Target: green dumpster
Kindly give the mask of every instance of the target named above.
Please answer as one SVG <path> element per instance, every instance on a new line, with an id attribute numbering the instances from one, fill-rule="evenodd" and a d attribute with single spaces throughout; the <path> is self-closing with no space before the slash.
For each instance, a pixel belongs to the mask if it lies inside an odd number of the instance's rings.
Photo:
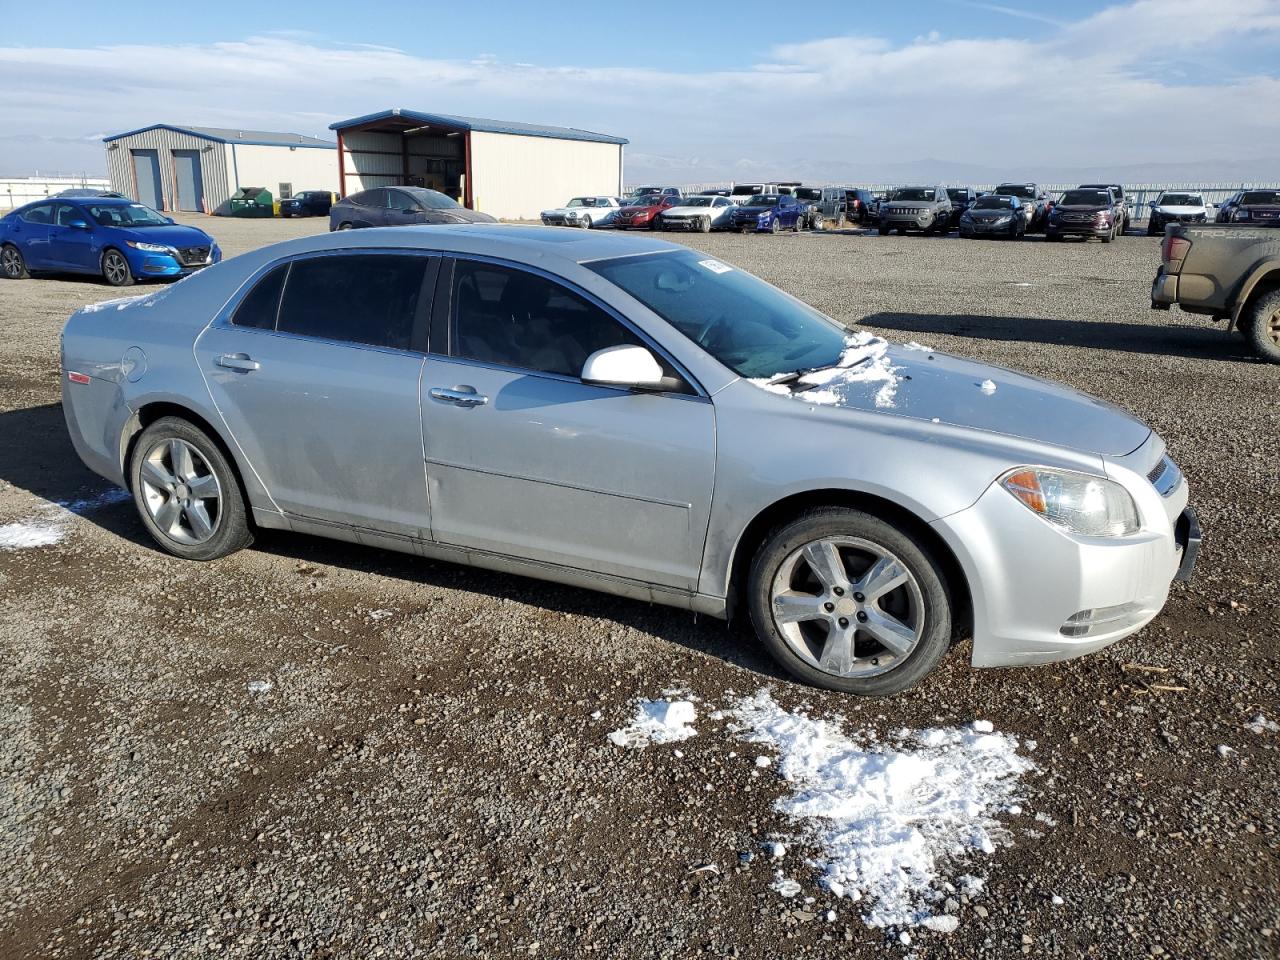
<path id="1" fill-rule="evenodd" d="M 256 187 L 243 187 L 231 197 L 229 203 L 229 215 L 233 217 L 264 217 L 268 218 L 274 216 L 273 197 L 270 191 L 264 188 Z"/>

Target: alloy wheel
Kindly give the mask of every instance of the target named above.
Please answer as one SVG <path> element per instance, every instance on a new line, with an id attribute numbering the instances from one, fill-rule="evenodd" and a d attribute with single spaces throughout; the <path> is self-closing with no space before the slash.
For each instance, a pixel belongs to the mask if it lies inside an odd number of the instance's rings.
<path id="1" fill-rule="evenodd" d="M 129 278 L 129 265 L 122 255 L 115 251 L 108 251 L 103 260 L 103 271 L 109 283 L 116 286 L 123 285 Z"/>
<path id="2" fill-rule="evenodd" d="M 206 542 L 216 533 L 221 516 L 222 491 L 218 480 L 206 459 L 197 448 L 181 439 L 171 437 L 157 442 L 147 451 L 141 467 L 141 481 L 144 504 L 157 528 L 168 537 L 183 544 L 194 545 Z"/>
<path id="3" fill-rule="evenodd" d="M 1265 319 L 1265 332 L 1270 338 L 1272 342 L 1280 346 L 1280 308 L 1278 308 Z"/>
<path id="4" fill-rule="evenodd" d="M 789 554 L 778 569 L 771 586 L 771 612 L 778 631 L 795 654 L 812 667 L 843 678 L 878 676 L 900 665 L 914 651 L 924 635 L 925 621 L 923 592 L 915 576 L 899 558 L 875 542 L 855 537 L 830 537 L 808 543 Z"/>
<path id="5" fill-rule="evenodd" d="M 5 246 L 0 254 L 0 264 L 6 277 L 10 279 L 21 279 L 23 274 L 23 263 L 21 255 L 17 249 L 11 246 Z"/>

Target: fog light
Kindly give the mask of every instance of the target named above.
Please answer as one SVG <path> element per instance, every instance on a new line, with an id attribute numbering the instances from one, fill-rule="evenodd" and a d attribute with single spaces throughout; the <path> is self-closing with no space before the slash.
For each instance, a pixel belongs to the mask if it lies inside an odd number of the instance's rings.
<path id="1" fill-rule="evenodd" d="M 1066 637 L 1076 639 L 1113 632 L 1139 622 L 1143 616 L 1142 605 L 1136 601 L 1123 604 L 1105 607 L 1085 609 L 1071 616 L 1060 628 L 1060 633 Z"/>

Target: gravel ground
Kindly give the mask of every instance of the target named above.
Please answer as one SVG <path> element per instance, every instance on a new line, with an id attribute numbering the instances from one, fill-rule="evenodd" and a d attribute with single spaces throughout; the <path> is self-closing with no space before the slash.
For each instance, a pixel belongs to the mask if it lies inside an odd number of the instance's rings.
<path id="1" fill-rule="evenodd" d="M 1176 587 L 1165 612 L 1137 636 L 1082 661 L 1024 670 L 972 671 L 962 644 L 918 691 L 865 703 L 801 687 L 780 676 L 743 627 L 593 593 L 297 536 L 264 534 L 253 549 L 209 565 L 180 563 L 155 550 L 127 501 L 96 501 L 72 514 L 48 506 L 104 492 L 71 451 L 58 405 L 57 336 L 63 319 L 79 306 L 117 293 L 87 278 L 0 283 L 0 523 L 44 517 L 67 534 L 58 544 L 0 554 L 0 957 L 695 956 L 1098 956 L 1260 957 L 1280 955 L 1280 734 L 1246 728 L 1258 712 L 1279 720 L 1276 661 L 1280 653 L 1280 528 L 1275 507 L 1280 446 L 1280 369 L 1254 361 L 1240 340 L 1197 318 L 1147 309 L 1157 242 L 1133 235 L 1108 246 L 877 237 L 851 232 L 778 237 L 694 236 L 689 242 L 778 284 L 846 323 L 1066 382 L 1126 408 L 1155 426 L 1188 476 L 1207 538 L 1195 581 Z M 1020 816 L 1004 817 L 1012 843 L 964 867 L 988 879 L 984 892 L 949 903 L 960 924 L 951 935 L 915 929 L 910 948 L 861 922 L 857 907 L 820 889 L 803 835 L 772 807 L 788 788 L 776 775 L 751 777 L 753 752 L 711 720 L 679 748 L 619 749 L 605 737 L 630 719 L 633 701 L 678 685 L 714 706 L 767 685 L 781 704 L 877 733 L 990 719 L 997 730 L 1039 741 Z M 231 253 L 324 228 L 322 221 L 201 221 Z M 769 838 L 793 839 L 784 864 L 813 904 L 771 890 L 774 863 L 739 858 Z"/>

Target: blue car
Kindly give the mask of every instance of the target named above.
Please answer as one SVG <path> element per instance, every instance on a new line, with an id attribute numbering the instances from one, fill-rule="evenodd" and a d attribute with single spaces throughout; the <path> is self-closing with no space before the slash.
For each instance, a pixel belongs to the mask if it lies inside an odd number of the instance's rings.
<path id="1" fill-rule="evenodd" d="M 785 194 L 757 194 L 732 212 L 728 227 L 744 233 L 751 231 L 777 233 L 784 228 L 798 232 L 803 224 L 807 208 L 793 196 Z"/>
<path id="2" fill-rule="evenodd" d="M 111 286 L 129 286 L 139 279 L 180 277 L 222 260 L 222 255 L 214 239 L 196 227 L 179 225 L 153 209 L 126 198 L 53 198 L 24 205 L 0 219 L 0 276 L 13 280 L 23 279 L 38 271 L 98 274 Z"/>

